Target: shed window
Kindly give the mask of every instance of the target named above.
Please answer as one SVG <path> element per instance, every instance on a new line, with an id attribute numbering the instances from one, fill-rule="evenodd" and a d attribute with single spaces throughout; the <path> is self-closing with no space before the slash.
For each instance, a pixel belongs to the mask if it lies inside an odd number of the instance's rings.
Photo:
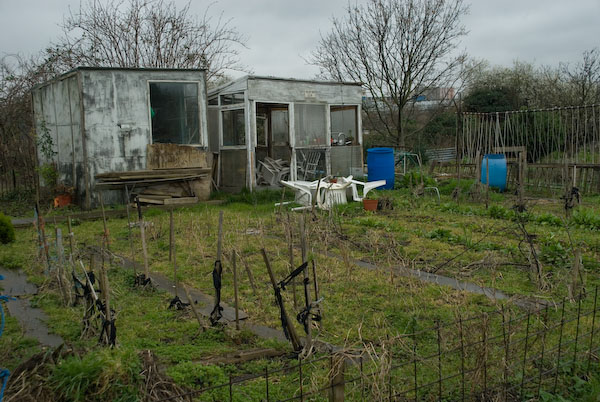
<path id="1" fill-rule="evenodd" d="M 233 109 L 231 110 L 226 110 L 222 111 L 223 131 L 223 146 L 236 146 L 245 145 L 245 116 L 244 109 Z"/>
<path id="2" fill-rule="evenodd" d="M 310 104 L 296 104 L 294 113 L 296 138 L 296 145 L 301 147 L 308 146 L 325 146 L 327 138 L 326 115 L 326 105 Z"/>
<path id="3" fill-rule="evenodd" d="M 198 83 L 192 82 L 152 82 L 149 84 L 150 90 L 150 98 L 152 130 L 152 141 L 156 143 L 195 144 L 200 144 L 199 121 Z"/>
<path id="4" fill-rule="evenodd" d="M 357 131 L 357 106 L 332 106 L 330 108 L 330 113 L 332 144 L 335 145 L 351 145 L 358 144 Z"/>

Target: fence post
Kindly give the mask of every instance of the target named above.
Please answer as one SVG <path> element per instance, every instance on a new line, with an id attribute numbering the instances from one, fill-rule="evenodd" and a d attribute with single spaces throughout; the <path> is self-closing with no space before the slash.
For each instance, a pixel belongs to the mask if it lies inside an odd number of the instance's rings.
<path id="1" fill-rule="evenodd" d="M 544 312 L 542 324 L 544 327 L 542 334 L 542 348 L 540 361 L 539 368 L 539 374 L 537 392 L 537 399 L 539 399 L 540 395 L 541 384 L 543 371 L 543 364 L 545 352 L 545 348 L 546 344 L 545 342 L 546 338 L 546 334 L 548 330 L 547 324 L 548 310 L 548 305 L 546 305 Z"/>
<path id="2" fill-rule="evenodd" d="M 557 359 L 556 363 L 555 380 L 554 382 L 553 393 L 556 393 L 556 389 L 558 384 L 558 378 L 560 366 L 561 351 L 562 345 L 562 341 L 564 322 L 564 315 L 566 300 L 564 297 L 562 303 L 561 316 L 561 320 L 559 334 L 559 339 Z"/>
<path id="3" fill-rule="evenodd" d="M 266 393 L 266 402 L 269 402 L 269 377 L 268 366 L 269 365 L 265 366 L 265 375 Z"/>
<path id="4" fill-rule="evenodd" d="M 588 359 L 586 371 L 586 376 L 590 375 L 589 374 L 589 370 L 591 362 L 591 359 L 593 347 L 593 342 L 595 326 L 596 308 L 597 297 L 598 291 L 598 287 L 596 286 L 594 295 L 593 316 L 592 321 L 592 325 L 590 337 L 590 343 L 588 353 Z"/>
<path id="5" fill-rule="evenodd" d="M 526 373 L 526 361 L 529 337 L 530 321 L 530 313 L 528 310 L 527 317 L 526 331 L 525 342 L 523 357 L 523 360 L 522 375 L 520 387 L 520 398 L 523 399 L 523 393 L 524 381 Z"/>
<path id="6" fill-rule="evenodd" d="M 465 357 L 464 344 L 463 333 L 462 316 L 463 315 L 459 314 L 459 327 L 460 339 L 461 361 L 461 391 L 462 401 L 465 401 Z"/>
<path id="7" fill-rule="evenodd" d="M 438 400 L 442 401 L 442 376 L 441 345 L 441 337 L 440 322 L 438 319 L 436 323 L 437 331 L 437 336 L 438 358 Z"/>
<path id="8" fill-rule="evenodd" d="M 413 324 L 413 356 L 414 374 L 415 402 L 419 401 L 418 400 L 418 388 L 417 367 L 417 343 L 415 331 L 415 327 Z"/>
<path id="9" fill-rule="evenodd" d="M 345 379 L 344 375 L 345 371 L 345 356 L 335 355 L 331 357 L 331 385 L 329 398 L 330 402 L 343 402 L 345 397 Z"/>
<path id="10" fill-rule="evenodd" d="M 298 366 L 299 370 L 299 374 L 300 394 L 300 400 L 303 401 L 304 401 L 303 388 L 303 383 L 302 364 L 302 359 L 300 358 L 298 359 L 299 363 Z"/>
<path id="11" fill-rule="evenodd" d="M 578 340 L 580 324 L 581 301 L 582 297 L 582 292 L 580 291 L 578 303 L 577 316 L 576 326 L 576 330 L 575 341 L 573 358 L 572 365 L 574 365 L 576 360 L 578 345 Z"/>

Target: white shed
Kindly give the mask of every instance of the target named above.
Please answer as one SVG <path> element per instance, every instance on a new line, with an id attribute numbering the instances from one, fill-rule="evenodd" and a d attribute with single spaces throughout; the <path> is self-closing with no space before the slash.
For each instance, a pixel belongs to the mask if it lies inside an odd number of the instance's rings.
<path id="1" fill-rule="evenodd" d="M 32 91 L 34 118 L 38 135 L 48 134 L 52 139 L 54 154 L 52 160 L 59 171 L 59 183 L 75 187 L 78 201 L 88 209 L 92 203 L 94 196 L 95 175 L 103 172 L 146 169 L 147 145 L 155 143 L 175 143 L 204 150 L 208 147 L 205 71 L 196 69 L 145 69 L 80 67 L 36 87 Z M 124 201 L 119 192 L 113 191 L 106 195 L 109 202 Z"/>
<path id="2" fill-rule="evenodd" d="M 251 189 L 257 187 L 261 162 L 267 157 L 289 163 L 291 179 L 311 179 L 325 174 L 363 176 L 362 131 L 361 113 L 362 89 L 359 83 L 313 81 L 253 76 L 246 76 L 208 92 L 208 117 L 209 149 L 218 156 L 217 186 L 221 189 L 233 191 L 246 187 Z M 317 168 L 307 174 L 305 165 L 308 159 L 317 160 Z"/>

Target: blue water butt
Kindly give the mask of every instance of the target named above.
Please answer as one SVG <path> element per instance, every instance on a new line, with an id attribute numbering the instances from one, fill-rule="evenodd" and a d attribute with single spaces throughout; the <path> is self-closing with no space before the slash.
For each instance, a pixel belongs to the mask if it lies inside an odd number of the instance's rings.
<path id="1" fill-rule="evenodd" d="M 481 183 L 486 184 L 487 172 L 486 172 L 488 161 L 489 163 L 489 182 L 490 187 L 496 187 L 502 192 L 506 189 L 507 175 L 507 162 L 504 154 L 486 154 L 483 159 L 481 169 Z"/>
<path id="2" fill-rule="evenodd" d="M 386 180 L 386 185 L 379 188 L 388 189 L 393 189 L 395 177 L 394 152 L 393 148 L 378 147 L 380 148 L 373 148 L 367 149 L 368 181 Z"/>

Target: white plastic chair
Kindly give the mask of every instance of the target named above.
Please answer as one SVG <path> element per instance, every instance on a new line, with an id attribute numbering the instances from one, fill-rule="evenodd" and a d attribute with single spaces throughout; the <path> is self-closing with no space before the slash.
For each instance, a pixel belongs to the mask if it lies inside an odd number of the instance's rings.
<path id="1" fill-rule="evenodd" d="M 319 190 L 319 194 L 317 200 L 317 204 L 319 208 L 327 210 L 331 209 L 334 205 L 343 204 L 347 203 L 346 189 L 352 184 L 350 182 L 334 183 L 322 182 Z"/>
<path id="2" fill-rule="evenodd" d="M 361 202 L 367 196 L 368 192 L 374 189 L 385 185 L 387 180 L 380 180 L 369 182 L 364 182 L 355 180 L 350 176 L 345 178 L 344 177 L 340 178 L 341 181 L 349 183 L 351 185 L 353 200 L 357 202 Z M 362 196 L 363 197 L 359 196 L 358 187 L 360 185 L 363 187 Z"/>

